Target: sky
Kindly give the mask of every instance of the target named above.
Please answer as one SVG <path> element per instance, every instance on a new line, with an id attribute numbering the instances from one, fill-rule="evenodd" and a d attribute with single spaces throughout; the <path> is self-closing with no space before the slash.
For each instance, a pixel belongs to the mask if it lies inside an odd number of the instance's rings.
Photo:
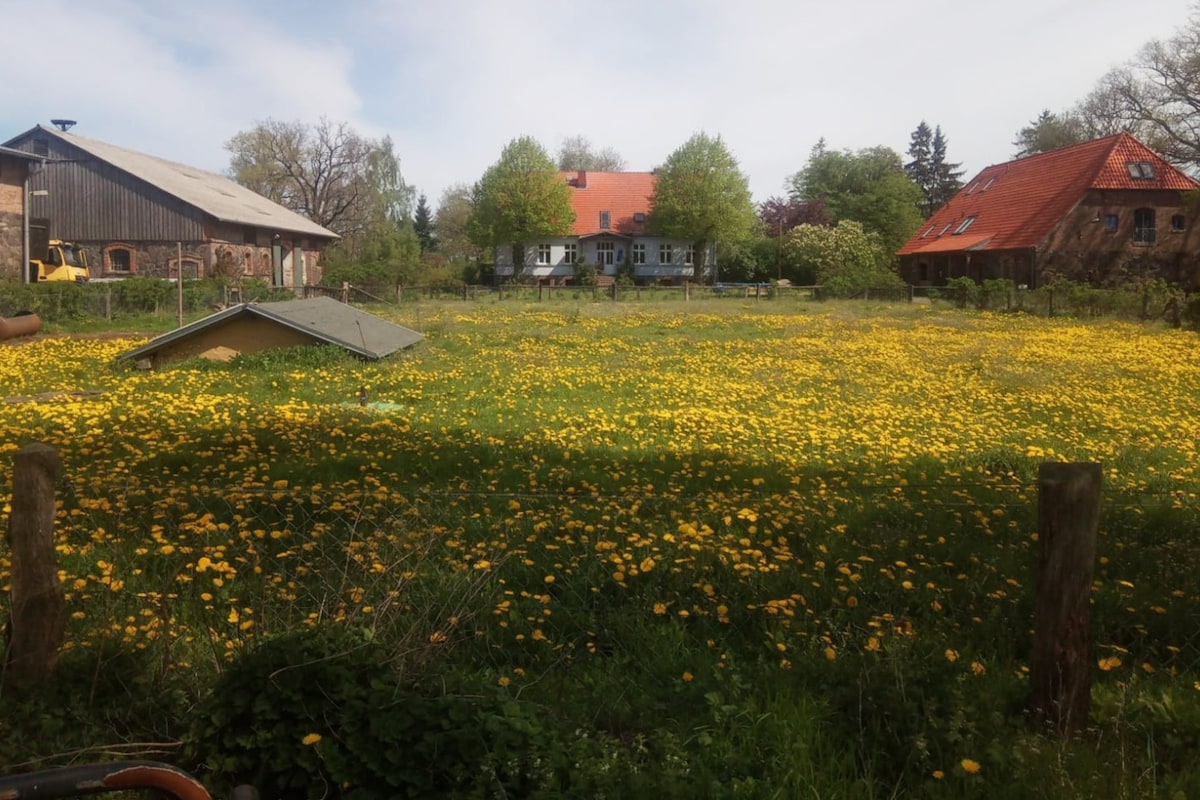
<path id="1" fill-rule="evenodd" d="M 0 142 L 56 117 L 78 120 L 73 133 L 216 172 L 228 171 L 228 139 L 264 120 L 344 122 L 366 137 L 391 136 L 404 179 L 436 207 L 445 188 L 477 180 L 513 138 L 534 136 L 553 157 L 565 137 L 585 135 L 595 147 L 616 149 L 630 170 L 652 170 L 698 131 L 721 136 L 747 176 L 755 201 L 781 196 L 820 138 L 834 151 L 887 145 L 903 155 L 919 122 L 943 128 L 950 158 L 970 175 L 1013 157 L 1015 133 L 1045 109 L 1060 112 L 1084 97 L 1107 71 L 1128 62 L 1150 40 L 1168 38 L 1190 18 L 1192 0 L 856 0 L 840 3 L 811 0 L 504 0 L 323 0 L 40 0 L 35 12 L 26 0 L 0 0 L 0 25 L 25 30 L 32 45 L 0 47 Z"/>

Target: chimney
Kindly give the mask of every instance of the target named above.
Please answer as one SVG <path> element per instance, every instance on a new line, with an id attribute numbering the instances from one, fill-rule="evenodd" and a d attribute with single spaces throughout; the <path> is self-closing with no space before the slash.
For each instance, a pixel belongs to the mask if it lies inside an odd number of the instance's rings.
<path id="1" fill-rule="evenodd" d="M 579 170 L 577 173 L 576 183 L 575 184 L 577 188 L 584 189 L 587 185 L 587 172 L 584 170 Z"/>

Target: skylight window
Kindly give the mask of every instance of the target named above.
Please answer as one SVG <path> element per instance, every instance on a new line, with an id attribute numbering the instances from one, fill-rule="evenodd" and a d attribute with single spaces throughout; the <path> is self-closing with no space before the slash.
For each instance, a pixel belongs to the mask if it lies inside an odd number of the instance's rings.
<path id="1" fill-rule="evenodd" d="M 1131 178 L 1135 180 L 1156 180 L 1156 175 L 1153 164 L 1146 162 L 1127 162 L 1127 170 Z"/>
<path id="2" fill-rule="evenodd" d="M 933 232 L 935 226 L 932 225 L 922 233 L 920 238 L 925 238 Z"/>
<path id="3" fill-rule="evenodd" d="M 952 227 L 953 223 L 947 223 L 938 234 L 939 237 L 943 235 Z"/>
<path id="4" fill-rule="evenodd" d="M 979 184 L 978 181 L 970 186 L 967 190 L 965 194 L 970 194 L 974 192 L 978 188 Z"/>
<path id="5" fill-rule="evenodd" d="M 977 218 L 973 215 L 965 218 L 955 230 L 953 235 L 959 235 L 965 232 Z"/>
<path id="6" fill-rule="evenodd" d="M 995 181 L 994 177 L 989 178 L 985 185 L 984 185 L 980 191 L 985 191 L 992 186 Z"/>

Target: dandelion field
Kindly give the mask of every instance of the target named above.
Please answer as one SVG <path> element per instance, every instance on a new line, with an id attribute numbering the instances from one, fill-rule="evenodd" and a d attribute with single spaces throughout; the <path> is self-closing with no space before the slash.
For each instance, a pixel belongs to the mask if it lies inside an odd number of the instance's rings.
<path id="1" fill-rule="evenodd" d="M 396 796 L 619 797 L 1200 797 L 1200 454 L 1200 339 L 1158 326 L 833 303 L 786 307 L 728 299 L 687 305 L 431 303 L 394 312 L 428 337 L 414 352 L 374 364 L 310 349 L 141 372 L 112 359 L 144 340 L 48 338 L 0 349 L 2 459 L 32 440 L 55 445 L 64 461 L 56 535 L 71 618 L 57 686 L 35 697 L 0 687 L 0 760 L 17 769 L 81 757 L 76 750 L 106 743 L 109 753 L 152 753 L 204 774 L 216 788 L 244 778 L 322 797 L 321 778 L 355 796 L 389 796 L 355 781 L 372 774 Z M 1066 744 L 1031 729 L 1025 717 L 1036 555 L 1036 469 L 1043 460 L 1100 461 L 1105 477 L 1092 612 L 1096 652 L 1091 727 Z M 321 663 L 320 677 L 282 688 L 261 644 L 273 642 L 285 664 Z M 431 772 L 453 749 L 467 765 Z M 288 639 L 299 631 L 335 631 L 320 641 Z M 268 682 L 284 703 L 262 703 Z M 378 702 L 380 685 L 404 703 Z"/>

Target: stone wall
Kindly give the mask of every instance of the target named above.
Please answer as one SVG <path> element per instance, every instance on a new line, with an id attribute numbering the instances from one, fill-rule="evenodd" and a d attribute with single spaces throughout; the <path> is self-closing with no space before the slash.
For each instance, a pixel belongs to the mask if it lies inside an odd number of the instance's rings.
<path id="1" fill-rule="evenodd" d="M 23 204 L 26 167 L 23 160 L 0 156 L 0 279 L 19 279 L 21 275 L 21 265 L 23 258 L 24 226 Z"/>

